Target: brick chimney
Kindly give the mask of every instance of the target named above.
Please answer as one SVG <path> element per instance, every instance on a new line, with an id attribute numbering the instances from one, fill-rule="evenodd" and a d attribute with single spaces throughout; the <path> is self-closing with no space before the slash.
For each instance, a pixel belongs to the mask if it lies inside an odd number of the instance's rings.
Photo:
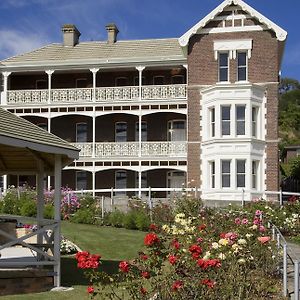
<path id="1" fill-rule="evenodd" d="M 63 42 L 64 46 L 70 47 L 74 47 L 75 45 L 79 43 L 79 38 L 81 34 L 74 24 L 65 24 L 62 26 L 63 38 Z"/>
<path id="2" fill-rule="evenodd" d="M 111 24 L 107 24 L 106 27 L 107 32 L 108 36 L 107 42 L 110 44 L 112 44 L 116 42 L 117 40 L 117 35 L 119 31 L 117 27 L 114 23 L 109 23 Z"/>

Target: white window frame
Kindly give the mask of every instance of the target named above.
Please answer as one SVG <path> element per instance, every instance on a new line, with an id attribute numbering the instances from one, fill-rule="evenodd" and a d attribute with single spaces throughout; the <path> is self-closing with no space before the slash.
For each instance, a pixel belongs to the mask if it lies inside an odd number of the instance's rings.
<path id="1" fill-rule="evenodd" d="M 251 163 L 251 189 L 258 190 L 259 185 L 258 182 L 259 165 L 260 162 L 257 160 L 252 160 Z"/>
<path id="2" fill-rule="evenodd" d="M 247 82 L 248 80 L 248 58 L 247 51 L 238 51 L 237 54 L 237 59 L 236 57 L 237 63 L 237 82 Z M 246 65 L 241 65 L 240 67 L 238 60 L 238 58 L 239 54 L 243 54 L 245 55 Z M 239 79 L 239 69 L 241 68 L 245 68 L 245 72 L 246 78 L 244 79 Z"/>
<path id="3" fill-rule="evenodd" d="M 80 143 L 84 143 L 88 141 L 88 124 L 85 122 L 80 122 L 76 123 L 76 142 Z M 86 127 L 86 140 L 84 141 L 79 141 L 78 138 L 78 127 L 81 125 L 85 125 Z"/>
<path id="4" fill-rule="evenodd" d="M 187 124 L 185 119 L 172 119 L 174 120 L 169 120 L 168 122 L 168 126 L 167 137 L 168 141 L 173 141 L 172 137 L 172 133 L 174 130 L 174 123 L 179 122 L 184 122 L 185 138 L 183 141 L 186 141 L 186 134 L 187 136 L 186 128 Z"/>
<path id="5" fill-rule="evenodd" d="M 128 126 L 127 122 L 123 121 L 118 121 L 120 122 L 116 122 L 115 125 L 115 142 L 127 142 L 128 136 L 127 137 L 128 130 Z M 122 141 L 118 141 L 117 138 L 117 128 L 118 124 L 126 124 L 126 140 Z"/>
<path id="6" fill-rule="evenodd" d="M 258 123 L 259 107 L 257 106 L 252 106 L 251 109 L 251 136 L 255 138 L 258 138 Z M 253 114 L 253 110 L 255 110 L 255 114 Z M 253 129 L 255 125 L 255 130 L 253 130 Z M 256 116 L 255 117 L 255 118 L 252 117 Z"/>
<path id="7" fill-rule="evenodd" d="M 230 189 L 231 187 L 231 174 L 232 164 L 232 160 L 230 159 L 222 159 L 220 160 L 221 166 L 221 185 L 222 189 Z M 223 162 L 229 162 L 229 172 L 223 172 Z M 223 183 L 223 176 L 229 176 L 229 186 L 224 186 Z"/>
<path id="8" fill-rule="evenodd" d="M 210 178 L 210 187 L 211 189 L 215 189 L 216 187 L 216 161 L 212 160 L 214 161 L 209 161 Z"/>
<path id="9" fill-rule="evenodd" d="M 247 163 L 246 159 L 237 159 L 236 162 L 236 175 L 235 173 L 236 179 L 236 188 L 245 188 L 246 186 L 246 161 Z M 238 172 L 238 162 L 243 162 L 244 164 L 244 172 Z M 238 186 L 238 178 L 239 176 L 243 176 L 244 178 L 244 185 L 242 186 Z"/>
<path id="10" fill-rule="evenodd" d="M 215 136 L 216 138 L 216 106 L 215 108 L 214 106 L 209 108 L 209 115 L 210 131 L 210 137 L 214 138 Z"/>
<path id="11" fill-rule="evenodd" d="M 86 190 L 87 188 L 87 183 L 88 179 L 87 172 L 85 171 L 76 171 L 76 189 L 77 191 L 82 190 Z M 84 174 L 85 181 L 84 186 L 85 186 L 84 188 L 80 187 L 79 186 L 79 180 L 78 182 L 79 175 L 81 175 Z"/>
<path id="12" fill-rule="evenodd" d="M 222 138 L 224 136 L 231 136 L 232 132 L 231 124 L 232 118 L 231 113 L 232 105 L 227 105 L 227 104 L 225 105 L 221 105 L 220 107 L 220 111 L 221 117 L 220 115 L 221 125 L 221 134 Z M 227 108 L 225 107 L 229 108 L 229 116 L 230 118 L 228 119 L 224 119 L 223 121 L 223 108 Z M 229 134 L 223 134 L 223 122 L 225 122 L 229 124 Z"/>
<path id="13" fill-rule="evenodd" d="M 245 136 L 246 134 L 246 111 L 247 113 L 246 105 L 244 104 L 237 104 L 239 105 L 235 105 L 235 124 L 236 136 Z M 237 110 L 238 112 L 238 107 L 243 107 L 244 109 L 244 119 L 238 119 Z M 242 134 L 238 134 L 238 127 L 239 123 L 243 123 L 244 125 L 244 133 Z"/>
<path id="14" fill-rule="evenodd" d="M 223 83 L 228 83 L 230 80 L 229 81 L 230 75 L 229 69 L 230 65 L 229 53 L 226 51 L 221 51 L 219 52 L 218 53 L 218 82 Z M 220 63 L 221 62 L 220 57 L 222 54 L 226 54 L 227 56 L 227 67 L 221 66 Z M 227 80 L 221 80 L 220 75 L 221 68 L 222 69 L 224 69 L 227 68 Z"/>

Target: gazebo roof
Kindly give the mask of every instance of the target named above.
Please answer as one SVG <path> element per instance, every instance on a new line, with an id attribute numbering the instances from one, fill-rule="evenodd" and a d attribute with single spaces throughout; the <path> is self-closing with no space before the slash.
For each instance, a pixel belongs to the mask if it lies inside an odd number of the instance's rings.
<path id="1" fill-rule="evenodd" d="M 62 165 L 63 167 L 67 165 L 79 156 L 79 150 L 62 139 L 50 133 L 26 120 L 0 108 L 0 174 L 35 174 L 38 170 L 39 166 L 38 161 L 40 160 L 44 163 L 45 173 L 52 173 L 54 169 L 55 154 L 58 154 L 62 156 Z"/>

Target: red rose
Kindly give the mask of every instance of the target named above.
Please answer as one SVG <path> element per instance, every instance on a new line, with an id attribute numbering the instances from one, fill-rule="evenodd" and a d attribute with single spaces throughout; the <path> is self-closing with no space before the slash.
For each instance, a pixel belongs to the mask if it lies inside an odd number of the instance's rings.
<path id="1" fill-rule="evenodd" d="M 141 255 L 140 253 L 140 258 L 145 261 L 148 259 L 148 256 L 142 253 Z"/>
<path id="2" fill-rule="evenodd" d="M 150 233 L 146 235 L 144 239 L 144 244 L 147 246 L 154 246 L 152 245 L 156 244 L 160 243 L 160 241 L 158 237 L 155 233 Z"/>
<path id="3" fill-rule="evenodd" d="M 142 277 L 148 279 L 150 278 L 150 273 L 146 271 L 143 271 L 141 274 Z"/>
<path id="4" fill-rule="evenodd" d="M 158 229 L 158 227 L 154 224 L 150 224 L 149 229 L 152 231 L 157 231 Z"/>
<path id="5" fill-rule="evenodd" d="M 224 239 L 226 234 L 227 233 L 220 233 L 220 238 Z"/>
<path id="6" fill-rule="evenodd" d="M 176 291 L 182 288 L 183 286 L 183 282 L 178 280 L 174 282 L 172 286 L 173 291 Z"/>
<path id="7" fill-rule="evenodd" d="M 207 224 L 203 224 L 198 227 L 199 231 L 201 231 L 205 230 L 207 226 L 205 225 Z"/>
<path id="8" fill-rule="evenodd" d="M 127 273 L 128 273 L 129 269 L 129 265 L 130 266 L 128 262 L 125 261 L 121 261 L 119 264 L 119 268 L 122 272 Z"/>
<path id="9" fill-rule="evenodd" d="M 209 279 L 205 279 L 201 281 L 201 284 L 205 285 L 209 288 L 213 288 L 215 285 L 217 283 Z"/>
<path id="10" fill-rule="evenodd" d="M 180 248 L 180 242 L 179 244 L 178 240 L 174 239 L 171 244 L 176 250 L 179 250 Z"/>
<path id="11" fill-rule="evenodd" d="M 171 265 L 174 265 L 177 261 L 177 257 L 174 255 L 170 255 L 168 258 L 169 261 Z"/>
<path id="12" fill-rule="evenodd" d="M 143 287 L 142 286 L 140 290 L 141 294 L 146 295 L 147 294 L 147 290 Z"/>
<path id="13" fill-rule="evenodd" d="M 193 258 L 194 259 L 198 259 L 202 252 L 202 248 L 199 245 L 195 244 L 193 246 L 192 244 L 189 248 L 189 252 L 190 251 Z"/>
<path id="14" fill-rule="evenodd" d="M 89 252 L 84 251 L 82 252 L 78 252 L 76 255 L 77 263 L 77 267 L 81 269 L 95 269 L 99 267 L 100 263 L 101 256 L 93 254 L 94 255 L 90 255 Z"/>
<path id="15" fill-rule="evenodd" d="M 94 287 L 93 286 L 89 286 L 87 287 L 87 291 L 89 294 L 93 294 L 94 292 Z"/>

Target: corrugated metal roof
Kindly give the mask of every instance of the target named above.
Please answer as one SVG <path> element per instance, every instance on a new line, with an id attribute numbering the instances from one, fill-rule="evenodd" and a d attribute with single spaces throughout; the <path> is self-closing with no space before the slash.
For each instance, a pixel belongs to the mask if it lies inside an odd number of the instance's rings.
<path id="1" fill-rule="evenodd" d="M 3 136 L 17 139 L 27 141 L 33 143 L 46 145 L 47 146 L 56 147 L 73 151 L 79 151 L 79 150 L 67 142 L 60 138 L 50 133 L 26 120 L 11 113 L 7 111 L 0 107 L 0 136 Z"/>
<path id="2" fill-rule="evenodd" d="M 28 53 L 23 54 L 1 61 L 5 65 L 11 63 L 24 63 L 28 62 L 51 61 L 81 60 L 90 59 L 108 60 L 121 59 L 129 59 L 140 58 L 141 60 L 146 57 L 148 58 L 175 57 L 179 59 L 185 59 L 181 48 L 178 42 L 178 39 L 171 39 L 131 40 L 125 41 L 118 41 L 115 43 L 99 42 L 81 42 L 73 47 L 67 47 L 60 44 L 51 44 Z"/>

